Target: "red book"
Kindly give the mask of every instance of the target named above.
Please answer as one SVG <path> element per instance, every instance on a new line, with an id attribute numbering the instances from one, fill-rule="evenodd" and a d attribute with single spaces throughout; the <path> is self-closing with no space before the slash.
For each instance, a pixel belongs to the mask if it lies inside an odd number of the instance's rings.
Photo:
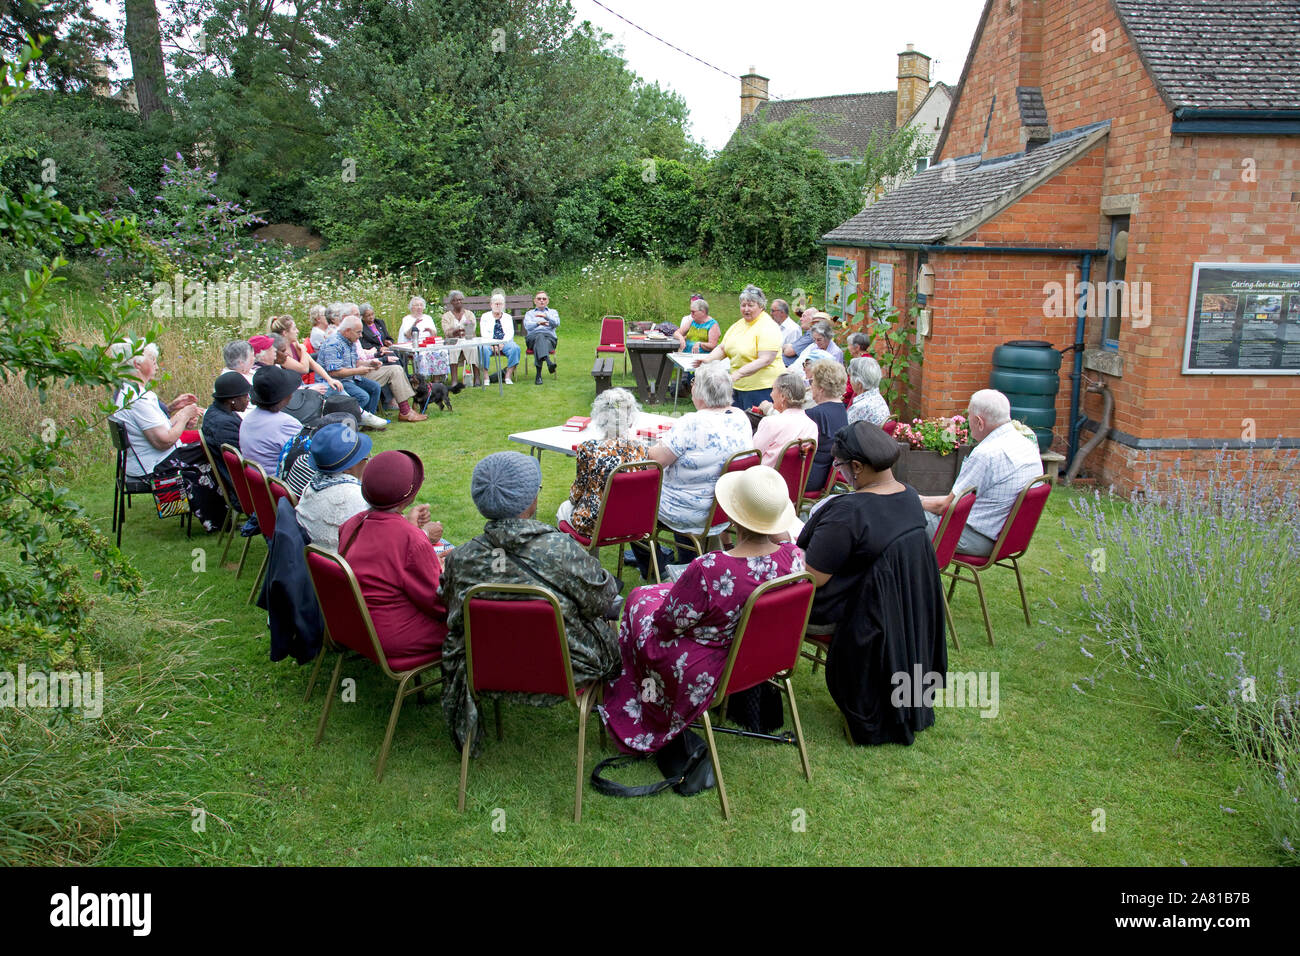
<path id="1" fill-rule="evenodd" d="M 562 429 L 566 431 L 580 431 L 589 426 L 591 421 L 590 417 L 576 416 L 572 416 L 562 425 Z"/>

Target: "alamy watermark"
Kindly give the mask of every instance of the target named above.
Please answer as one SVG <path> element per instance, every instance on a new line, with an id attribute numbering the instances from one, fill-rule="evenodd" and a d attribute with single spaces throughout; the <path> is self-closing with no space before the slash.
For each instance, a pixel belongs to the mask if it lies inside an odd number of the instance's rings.
<path id="1" fill-rule="evenodd" d="M 1067 272 L 1064 283 L 1054 281 L 1045 283 L 1042 290 L 1044 296 L 1043 315 L 1048 318 L 1077 317 L 1079 296 L 1086 294 L 1085 313 L 1088 318 L 1097 318 L 1104 315 L 1131 319 L 1133 328 L 1145 328 L 1151 325 L 1151 283 L 1116 280 L 1098 282 L 1084 281 L 1076 284 L 1073 274 Z"/>
<path id="2" fill-rule="evenodd" d="M 16 675 L 8 671 L 0 671 L 0 708 L 33 709 L 80 709 L 83 719 L 97 719 L 102 715 L 104 696 L 102 671 L 88 672 L 64 671 L 28 671 L 25 664 L 19 664 Z"/>
<path id="3" fill-rule="evenodd" d="M 995 718 L 999 711 L 999 672 L 949 672 L 945 675 L 936 671 L 923 671 L 921 664 L 914 664 L 911 672 L 895 672 L 891 678 L 891 703 L 895 708 L 912 707 L 979 708 L 981 718 Z"/>
<path id="4" fill-rule="evenodd" d="M 158 318 L 240 318 L 242 326 L 252 328 L 260 323 L 261 290 L 258 282 L 251 280 L 235 282 L 225 280 L 200 282 L 196 280 L 187 281 L 183 275 L 178 273 L 172 283 L 159 282 L 153 284 L 151 307 L 153 315 Z"/>

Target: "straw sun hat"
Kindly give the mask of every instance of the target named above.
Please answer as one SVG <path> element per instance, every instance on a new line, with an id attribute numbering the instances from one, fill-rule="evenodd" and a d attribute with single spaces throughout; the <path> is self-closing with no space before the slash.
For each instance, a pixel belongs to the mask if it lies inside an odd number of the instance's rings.
<path id="1" fill-rule="evenodd" d="M 719 503 L 734 522 L 751 531 L 761 534 L 778 534 L 788 530 L 795 519 L 795 513 L 785 481 L 774 468 L 759 465 L 742 471 L 723 474 L 717 481 L 715 494 Z"/>

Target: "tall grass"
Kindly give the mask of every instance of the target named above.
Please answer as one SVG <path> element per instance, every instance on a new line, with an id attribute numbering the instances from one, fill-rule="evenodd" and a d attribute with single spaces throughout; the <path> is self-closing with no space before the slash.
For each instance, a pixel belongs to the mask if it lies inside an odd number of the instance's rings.
<path id="1" fill-rule="evenodd" d="M 1091 631 L 1080 639 L 1082 652 L 1103 665 L 1129 668 L 1143 678 L 1166 714 L 1233 747 L 1248 768 L 1247 794 L 1286 862 L 1300 865 L 1300 590 L 1294 584 L 1294 571 L 1300 559 L 1300 493 L 1296 455 L 1272 450 L 1253 451 L 1231 458 L 1222 452 L 1202 474 L 1155 469 L 1148 484 L 1154 490 L 1119 507 L 1099 494 L 1072 502 L 1087 526 L 1080 539 L 1093 570 L 1093 582 L 1082 590 Z"/>

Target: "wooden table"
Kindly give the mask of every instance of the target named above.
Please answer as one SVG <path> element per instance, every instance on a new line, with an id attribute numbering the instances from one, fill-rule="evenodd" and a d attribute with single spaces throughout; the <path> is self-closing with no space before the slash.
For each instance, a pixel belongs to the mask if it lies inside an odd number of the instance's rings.
<path id="1" fill-rule="evenodd" d="M 576 446 L 597 437 L 598 430 L 590 426 L 581 431 L 565 431 L 562 426 L 553 426 L 508 435 L 509 440 L 529 446 L 531 453 L 540 459 L 542 451 L 554 451 L 569 457 L 576 457 Z M 656 429 L 661 425 L 674 423 L 677 419 L 668 416 L 641 412 L 636 421 L 633 436 L 649 444 L 655 443 L 658 439 L 634 434 L 638 429 Z"/>
<path id="2" fill-rule="evenodd" d="M 627 354 L 636 379 L 638 396 L 643 404 L 654 405 L 667 400 L 667 383 L 671 377 L 673 366 L 669 359 L 669 355 L 678 351 L 679 346 L 675 338 L 658 339 L 628 335 L 626 339 Z"/>

